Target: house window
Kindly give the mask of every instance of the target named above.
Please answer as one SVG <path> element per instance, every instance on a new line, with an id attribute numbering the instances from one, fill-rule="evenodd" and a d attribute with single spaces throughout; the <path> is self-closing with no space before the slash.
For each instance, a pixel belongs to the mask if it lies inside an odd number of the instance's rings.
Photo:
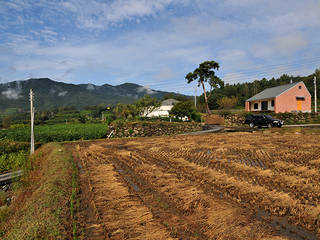
<path id="1" fill-rule="evenodd" d="M 254 103 L 254 108 L 255 110 L 258 109 L 258 103 Z"/>
<path id="2" fill-rule="evenodd" d="M 263 101 L 261 104 L 261 110 L 263 111 L 267 111 L 268 109 L 268 101 Z"/>
<path id="3" fill-rule="evenodd" d="M 274 107 L 274 100 L 272 100 L 271 103 L 271 107 Z"/>
<path id="4" fill-rule="evenodd" d="M 299 89 L 301 89 L 301 86 L 299 86 Z"/>

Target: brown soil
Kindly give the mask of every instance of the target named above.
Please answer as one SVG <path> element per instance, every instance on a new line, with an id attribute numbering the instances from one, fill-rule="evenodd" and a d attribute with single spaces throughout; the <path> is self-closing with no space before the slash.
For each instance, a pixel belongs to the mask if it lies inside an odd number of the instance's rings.
<path id="1" fill-rule="evenodd" d="M 74 151 L 78 153 L 79 158 L 81 197 L 81 208 L 80 219 L 83 232 L 83 239 L 300 239 L 318 239 L 320 223 L 319 219 L 320 207 L 316 206 L 320 200 L 319 167 L 320 151 L 318 147 L 319 135 L 302 135 L 270 133 L 239 133 L 193 136 L 182 136 L 108 140 L 82 143 L 73 147 Z"/>

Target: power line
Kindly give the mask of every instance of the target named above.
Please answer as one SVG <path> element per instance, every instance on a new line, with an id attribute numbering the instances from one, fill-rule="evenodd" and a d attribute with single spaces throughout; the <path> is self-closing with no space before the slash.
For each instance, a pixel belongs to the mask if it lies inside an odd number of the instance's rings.
<path id="1" fill-rule="evenodd" d="M 249 78 L 255 78 L 257 81 L 260 77 L 261 79 L 261 75 L 265 75 L 268 73 L 270 74 L 275 73 L 273 74 L 277 73 L 278 70 L 277 69 L 273 71 L 267 71 L 267 68 L 264 72 L 260 71 L 251 71 L 252 74 L 248 75 L 247 73 L 249 72 L 245 71 L 239 71 L 231 74 L 235 76 L 235 77 L 228 77 L 228 80 L 232 81 L 235 80 L 241 80 L 244 78 L 240 77 L 236 77 L 236 73 L 237 74 L 244 74 L 246 78 L 247 82 Z M 160 87 L 164 86 L 169 87 L 176 87 L 187 86 L 186 83 L 178 83 L 174 84 L 166 83 L 151 83 L 152 87 Z M 285 65 L 278 65 L 278 66 L 283 73 L 281 74 L 284 74 L 284 72 L 291 71 L 297 68 L 295 66 L 291 66 L 289 65 L 285 67 Z M 313 62 L 316 63 L 320 63 L 320 61 L 318 62 Z M 308 64 L 304 64 L 302 65 L 306 65 Z"/>

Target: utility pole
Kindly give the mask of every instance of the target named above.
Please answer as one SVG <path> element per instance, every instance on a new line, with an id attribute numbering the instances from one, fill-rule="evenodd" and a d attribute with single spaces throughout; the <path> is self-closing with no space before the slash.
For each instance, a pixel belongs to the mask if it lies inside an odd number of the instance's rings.
<path id="1" fill-rule="evenodd" d="M 195 92 L 194 101 L 195 107 L 196 109 L 197 102 L 197 98 L 196 100 L 197 94 L 197 85 L 195 88 Z"/>
<path id="2" fill-rule="evenodd" d="M 34 109 L 33 105 L 34 97 L 33 91 L 34 90 L 30 89 L 30 95 L 29 93 L 30 99 L 30 105 L 31 121 L 31 143 L 30 154 L 32 155 L 34 152 Z"/>
<path id="3" fill-rule="evenodd" d="M 317 98 L 316 85 L 316 81 L 317 79 L 315 75 L 314 77 L 314 93 L 315 107 L 315 113 L 317 113 Z"/>

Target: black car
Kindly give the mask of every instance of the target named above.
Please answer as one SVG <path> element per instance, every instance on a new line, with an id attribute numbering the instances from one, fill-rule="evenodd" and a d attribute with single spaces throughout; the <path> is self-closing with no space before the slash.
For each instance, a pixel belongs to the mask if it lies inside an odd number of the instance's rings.
<path id="1" fill-rule="evenodd" d="M 265 126 L 270 128 L 273 127 L 282 127 L 282 126 L 284 123 L 284 121 L 276 119 L 273 119 L 270 115 L 266 115 L 261 114 L 257 115 L 250 115 L 246 116 L 245 120 L 245 124 L 247 124 L 252 128 L 256 126 L 260 127 Z"/>

